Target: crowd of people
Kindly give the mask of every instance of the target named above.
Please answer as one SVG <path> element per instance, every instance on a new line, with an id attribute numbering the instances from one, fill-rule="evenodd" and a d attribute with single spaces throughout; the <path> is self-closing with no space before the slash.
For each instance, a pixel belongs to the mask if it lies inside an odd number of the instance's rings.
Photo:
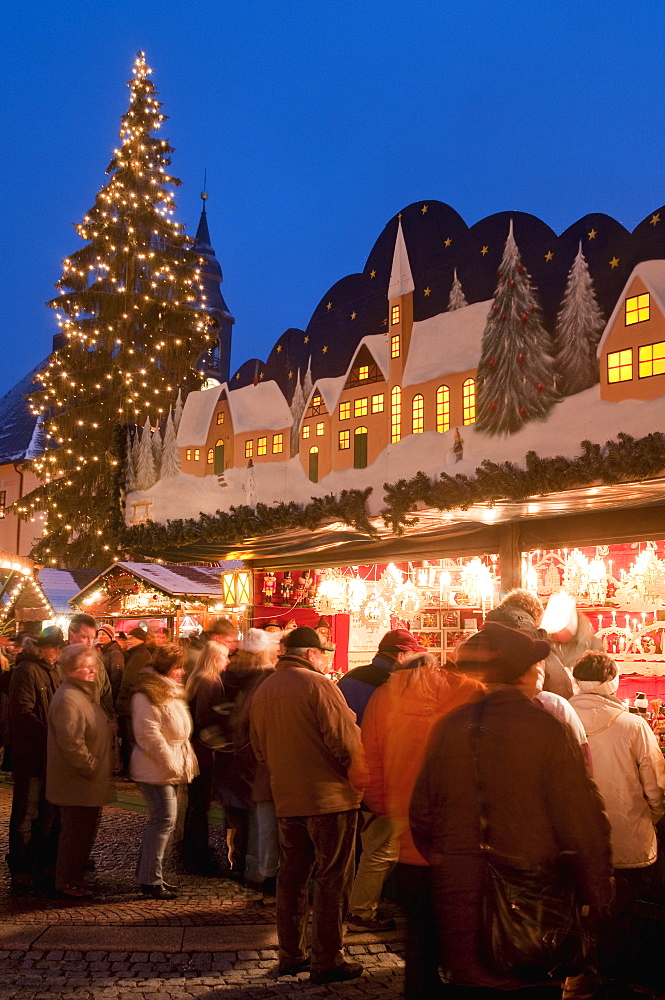
<path id="1" fill-rule="evenodd" d="M 396 926 L 380 907 L 386 880 L 396 868 L 398 898 L 406 914 L 405 998 L 501 996 L 561 979 L 564 1000 L 629 994 L 632 902 L 653 882 L 658 854 L 658 824 L 665 813 L 665 765 L 659 745 L 644 717 L 617 700 L 618 668 L 596 640 L 586 618 L 572 609 L 564 626 L 549 635 L 542 630 L 543 605 L 528 591 L 513 590 L 444 665 L 405 628 L 386 632 L 371 663 L 332 680 L 329 629 L 250 629 L 240 638 L 229 620 L 219 619 L 199 642 L 154 644 L 140 627 L 123 637 L 84 614 L 73 616 L 66 641 L 56 627 L 23 639 L 11 669 L 0 673 L 0 722 L 10 730 L 5 743 L 14 781 L 7 859 L 14 891 L 55 891 L 66 897 L 89 897 L 95 889 L 85 878 L 103 807 L 114 798 L 113 772 L 130 776 L 146 801 L 147 817 L 137 855 L 137 890 L 147 901 L 176 899 L 177 888 L 166 870 L 168 843 L 188 872 L 245 880 L 250 830 L 255 825 L 264 900 L 275 903 L 279 948 L 278 977 L 308 972 L 315 984 L 353 980 L 364 968 L 344 953 L 344 931 L 382 931 Z M 584 920 L 584 946 L 538 971 L 496 961 L 488 942 L 488 874 L 498 858 L 551 891 L 545 874 L 566 869 Z M 224 806 L 228 865 L 220 865 L 209 844 L 208 813 L 213 800 Z"/>

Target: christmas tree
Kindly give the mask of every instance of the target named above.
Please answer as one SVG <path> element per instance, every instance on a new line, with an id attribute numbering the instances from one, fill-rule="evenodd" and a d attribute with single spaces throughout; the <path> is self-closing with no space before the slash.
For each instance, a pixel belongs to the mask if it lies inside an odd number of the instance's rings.
<path id="1" fill-rule="evenodd" d="M 464 294 L 461 283 L 458 277 L 456 267 L 454 270 L 454 276 L 448 302 L 447 311 L 454 311 L 469 305 Z"/>
<path id="2" fill-rule="evenodd" d="M 16 513 L 27 518 L 39 511 L 45 511 L 44 535 L 33 551 L 34 557 L 49 564 L 106 566 L 119 551 L 126 425 L 143 422 L 146 414 L 156 422 L 167 413 L 179 387 L 199 388 L 196 360 L 208 347 L 199 258 L 181 225 L 173 220 L 174 204 L 171 188 L 181 183 L 169 173 L 171 146 L 156 134 L 165 120 L 143 52 L 134 63 L 129 109 L 122 119 L 119 145 L 106 172 L 111 176 L 77 230 L 85 245 L 65 260 L 57 298 L 47 304 L 57 310 L 63 346 L 56 350 L 37 380 L 41 387 L 31 395 L 32 411 L 42 417 L 47 436 L 44 454 L 31 466 L 44 483 L 21 501 Z"/>
<path id="3" fill-rule="evenodd" d="M 520 429 L 526 422 L 545 418 L 557 398 L 550 338 L 542 322 L 541 311 L 528 273 L 522 262 L 514 239 L 512 219 L 499 272 L 496 291 L 483 336 L 481 357 L 478 368 L 476 421 L 478 429 L 488 434 L 512 433 Z"/>
<path id="4" fill-rule="evenodd" d="M 590 387 L 599 381 L 599 372 L 596 348 L 604 326 L 604 317 L 597 301 L 593 284 L 580 242 L 578 252 L 569 272 L 561 310 L 557 318 L 556 337 L 556 363 L 559 389 L 562 395 L 572 395 Z"/>
<path id="5" fill-rule="evenodd" d="M 176 434 L 174 417 L 172 411 L 169 411 L 163 444 L 160 478 L 165 479 L 174 477 L 180 474 L 180 460 Z"/>

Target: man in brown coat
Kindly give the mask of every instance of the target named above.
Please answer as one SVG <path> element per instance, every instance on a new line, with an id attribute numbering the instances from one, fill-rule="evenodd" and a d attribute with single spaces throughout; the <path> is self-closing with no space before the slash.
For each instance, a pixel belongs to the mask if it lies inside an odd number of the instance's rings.
<path id="1" fill-rule="evenodd" d="M 336 686 L 324 676 L 330 651 L 313 629 L 299 626 L 283 639 L 285 653 L 278 661 L 274 672 L 258 687 L 252 699 L 250 711 L 251 742 L 258 759 L 267 763 L 278 822 L 280 853 L 276 911 L 279 948 L 278 975 L 292 975 L 311 967 L 310 978 L 315 983 L 342 981 L 361 976 L 362 965 L 343 959 L 343 925 L 352 884 L 357 813 L 362 793 L 348 780 L 351 766 L 357 785 L 367 780 L 360 734 L 355 718 Z M 307 955 L 308 881 L 315 867 L 312 915 L 311 963 Z"/>

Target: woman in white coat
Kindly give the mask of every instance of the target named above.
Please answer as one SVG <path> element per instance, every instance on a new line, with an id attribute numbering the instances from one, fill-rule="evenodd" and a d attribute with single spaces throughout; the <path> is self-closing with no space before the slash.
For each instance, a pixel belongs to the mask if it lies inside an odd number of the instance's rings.
<path id="1" fill-rule="evenodd" d="M 165 885 L 162 873 L 163 859 L 169 838 L 176 824 L 179 786 L 188 784 L 198 772 L 196 758 L 190 742 L 192 723 L 182 684 L 185 672 L 186 652 L 182 647 L 171 643 L 157 647 L 150 668 L 141 673 L 131 700 L 131 715 L 134 740 L 130 764 L 130 773 L 146 801 L 149 813 L 148 822 L 143 832 L 137 868 L 137 878 L 144 896 L 157 899 L 175 899 L 173 887 Z"/>

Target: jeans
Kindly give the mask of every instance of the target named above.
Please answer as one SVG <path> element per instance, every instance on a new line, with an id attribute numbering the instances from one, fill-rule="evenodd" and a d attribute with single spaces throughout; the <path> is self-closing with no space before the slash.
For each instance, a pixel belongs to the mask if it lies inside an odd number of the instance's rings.
<path id="1" fill-rule="evenodd" d="M 378 816 L 363 809 L 361 815 L 363 823 L 360 833 L 362 852 L 352 890 L 349 909 L 352 914 L 368 919 L 375 917 L 384 882 L 394 867 L 399 857 L 399 843 L 393 836 L 392 822 L 388 816 Z"/>
<path id="2" fill-rule="evenodd" d="M 258 844 L 259 868 L 262 878 L 272 878 L 277 875 L 279 866 L 279 842 L 277 822 L 274 803 L 270 801 L 256 802 L 256 815 L 258 831 Z"/>
<path id="3" fill-rule="evenodd" d="M 313 871 L 314 885 L 312 908 L 311 956 L 312 972 L 330 969 L 344 962 L 342 951 L 344 926 L 353 876 L 357 811 L 353 810 L 314 816 L 279 817 L 280 865 L 277 880 L 276 916 L 280 963 L 294 966 L 307 958 L 307 928 L 309 911 L 308 881 Z"/>
<path id="4" fill-rule="evenodd" d="M 137 782 L 138 787 L 146 802 L 149 813 L 148 821 L 143 831 L 137 865 L 137 880 L 140 885 L 161 885 L 163 881 L 162 872 L 163 859 L 170 836 L 176 825 L 177 813 L 177 785 L 159 785 Z"/>
<path id="5" fill-rule="evenodd" d="M 102 811 L 101 807 L 71 806 L 60 806 L 61 830 L 58 849 L 55 878 L 56 889 L 61 889 L 71 886 L 79 886 L 84 880 L 85 871 L 98 830 Z"/>
<path id="6" fill-rule="evenodd" d="M 38 877 L 42 874 L 54 872 L 57 849 L 59 828 L 57 808 L 46 801 L 44 793 L 45 789 L 45 777 L 24 776 L 15 773 L 9 829 L 9 845 L 8 864 L 12 876 L 23 875 L 33 875 Z"/>

